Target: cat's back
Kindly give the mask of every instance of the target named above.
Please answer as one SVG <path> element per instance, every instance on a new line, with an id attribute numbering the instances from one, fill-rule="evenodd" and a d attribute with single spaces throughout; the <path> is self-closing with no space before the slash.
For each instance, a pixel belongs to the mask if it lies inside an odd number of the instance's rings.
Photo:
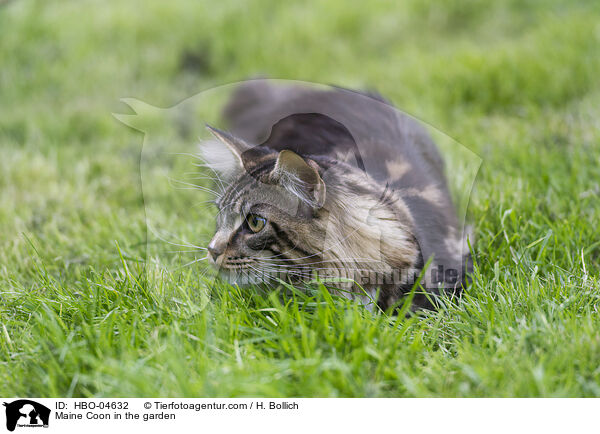
<path id="1" fill-rule="evenodd" d="M 423 188 L 433 183 L 445 185 L 443 162 L 428 134 L 415 120 L 395 109 L 378 95 L 361 93 L 339 88 L 325 88 L 271 84 L 265 80 L 256 80 L 245 83 L 237 88 L 225 110 L 225 117 L 229 121 L 232 132 L 250 143 L 264 145 L 276 150 L 289 149 L 302 155 L 326 156 L 345 161 L 365 171 L 377 180 L 397 188 Z"/>

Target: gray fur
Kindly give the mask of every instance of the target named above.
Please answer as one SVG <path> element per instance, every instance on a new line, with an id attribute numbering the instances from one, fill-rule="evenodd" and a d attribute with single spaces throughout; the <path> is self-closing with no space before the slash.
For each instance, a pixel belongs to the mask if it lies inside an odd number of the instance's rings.
<path id="1" fill-rule="evenodd" d="M 328 268 L 374 271 L 376 278 L 361 284 L 370 293 L 380 288 L 379 305 L 384 308 L 391 305 L 413 285 L 408 274 L 417 274 L 430 257 L 434 258 L 432 269 L 454 270 L 449 278 L 436 279 L 435 273 L 426 274 L 423 285 L 434 293 L 440 288 L 461 288 L 471 259 L 463 250 L 462 229 L 458 224 L 445 178 L 443 160 L 426 131 L 411 118 L 400 113 L 380 98 L 342 89 L 317 89 L 298 86 L 275 86 L 257 79 L 238 88 L 224 112 L 233 136 L 253 145 L 238 155 L 243 167 L 231 181 L 228 191 L 217 201 L 220 210 L 216 239 L 220 239 L 224 250 L 219 265 L 235 269 L 290 270 L 290 276 L 306 281 L 311 271 Z M 269 229 L 263 234 L 247 233 L 238 217 L 259 211 L 269 219 Z M 278 156 L 290 150 L 303 158 L 290 160 L 295 168 L 286 175 L 278 166 Z M 301 199 L 313 196 L 320 179 L 326 192 L 320 204 Z M 385 280 L 398 270 L 411 272 L 399 279 Z M 357 285 L 350 285 L 350 292 L 357 293 Z M 316 181 L 311 171 L 318 173 Z"/>

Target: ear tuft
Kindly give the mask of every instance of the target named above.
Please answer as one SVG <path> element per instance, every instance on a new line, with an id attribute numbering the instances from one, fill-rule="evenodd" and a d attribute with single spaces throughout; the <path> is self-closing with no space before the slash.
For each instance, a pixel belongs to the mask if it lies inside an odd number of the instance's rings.
<path id="1" fill-rule="evenodd" d="M 199 155 L 205 166 L 213 171 L 222 179 L 231 179 L 234 175 L 242 170 L 239 161 L 235 156 L 221 141 L 215 140 L 204 140 L 199 143 Z"/>
<path id="2" fill-rule="evenodd" d="M 317 208 L 322 207 L 325 201 L 325 195 L 326 189 L 325 184 L 318 172 L 316 163 L 311 160 L 307 161 L 297 154 L 290 150 L 282 150 L 279 154 L 274 168 L 270 175 L 271 179 L 278 182 L 288 190 L 304 201 Z"/>
<path id="3" fill-rule="evenodd" d="M 242 165 L 242 154 L 246 151 L 250 150 L 252 147 L 243 140 L 228 133 L 215 128 L 207 124 L 206 127 L 217 139 L 227 146 L 230 150 L 239 160 Z"/>
<path id="4" fill-rule="evenodd" d="M 242 154 L 252 148 L 251 146 L 241 139 L 234 136 L 228 133 L 215 128 L 207 124 L 206 127 L 213 135 L 218 140 L 209 140 L 200 142 L 200 153 L 207 166 L 216 172 L 227 178 L 243 170 L 244 166 Z"/>

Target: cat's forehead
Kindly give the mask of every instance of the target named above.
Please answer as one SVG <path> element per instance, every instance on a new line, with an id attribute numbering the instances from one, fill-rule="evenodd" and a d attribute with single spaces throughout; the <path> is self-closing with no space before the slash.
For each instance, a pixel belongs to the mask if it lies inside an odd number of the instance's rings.
<path id="1" fill-rule="evenodd" d="M 238 178 L 228 186 L 223 195 L 218 199 L 216 203 L 221 215 L 236 215 L 250 213 L 253 207 L 260 206 L 274 208 L 286 213 L 295 215 L 300 205 L 300 200 L 284 188 L 277 184 L 267 182 L 265 178 L 244 174 Z"/>

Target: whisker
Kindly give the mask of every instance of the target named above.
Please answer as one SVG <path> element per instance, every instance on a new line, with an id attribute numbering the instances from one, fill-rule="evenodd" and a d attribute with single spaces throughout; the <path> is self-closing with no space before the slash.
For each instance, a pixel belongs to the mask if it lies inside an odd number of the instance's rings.
<path id="1" fill-rule="evenodd" d="M 196 203 L 193 206 L 192 204 L 192 208 L 195 208 L 201 205 L 207 204 L 207 203 L 215 205 L 215 201 L 213 200 L 206 200 L 208 201 L 203 201 Z"/>
<path id="2" fill-rule="evenodd" d="M 384 263 L 384 261 L 371 258 L 349 257 L 348 258 L 340 257 L 336 259 L 325 259 L 317 261 L 311 262 L 298 262 L 303 260 L 318 255 L 316 254 L 298 258 L 294 258 L 276 259 L 277 262 L 273 261 L 276 256 L 259 257 L 261 256 L 253 256 L 253 258 L 260 260 L 266 260 L 271 261 L 275 264 L 279 262 L 290 262 L 297 263 L 303 265 L 311 265 L 325 263 L 338 263 L 342 264 L 356 262 Z M 288 266 L 292 267 L 297 265 L 277 264 L 283 266 Z M 287 251 L 283 253 L 288 253 L 291 251 Z"/>
<path id="3" fill-rule="evenodd" d="M 186 188 L 189 189 L 193 189 L 210 193 L 216 196 L 219 196 L 220 192 L 218 192 L 214 190 L 207 187 L 200 186 L 196 184 L 191 183 L 187 183 L 187 182 L 168 177 L 169 182 L 174 183 L 178 183 L 186 186 L 191 188 Z M 177 189 L 187 189 L 185 188 L 181 188 L 181 187 Z M 174 186 L 176 185 L 171 185 L 175 188 L 178 188 Z"/>
<path id="4" fill-rule="evenodd" d="M 161 237 L 160 235 L 155 228 L 154 228 L 149 224 L 148 223 L 148 228 L 152 234 L 162 241 L 175 246 L 181 247 L 185 247 L 203 250 L 207 250 L 207 248 L 188 243 L 186 243 L 182 239 L 178 239 L 185 244 L 182 244 L 174 243 Z M 178 238 L 178 237 L 171 233 L 168 232 L 166 233 L 176 239 Z"/>
<path id="5" fill-rule="evenodd" d="M 176 268 L 174 271 L 178 271 L 195 263 L 197 263 L 201 261 L 209 259 L 207 254 L 207 256 L 201 258 L 195 259 L 195 260 L 181 266 Z"/>
<path id="6" fill-rule="evenodd" d="M 198 253 L 203 251 L 198 249 L 194 249 L 192 250 L 167 250 L 161 252 L 163 253 Z"/>

